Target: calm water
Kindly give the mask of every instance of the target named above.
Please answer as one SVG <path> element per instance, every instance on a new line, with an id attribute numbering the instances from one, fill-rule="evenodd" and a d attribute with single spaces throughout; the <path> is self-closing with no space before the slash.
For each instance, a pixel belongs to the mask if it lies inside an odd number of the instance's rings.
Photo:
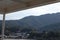
<path id="1" fill-rule="evenodd" d="M 36 40 L 34 39 L 3 39 L 6 40 Z"/>

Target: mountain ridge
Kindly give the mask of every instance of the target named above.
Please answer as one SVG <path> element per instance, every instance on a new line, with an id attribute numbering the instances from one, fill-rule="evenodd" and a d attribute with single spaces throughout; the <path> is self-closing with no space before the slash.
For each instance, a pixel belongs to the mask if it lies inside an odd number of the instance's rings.
<path id="1" fill-rule="evenodd" d="M 55 24 L 56 23 L 60 23 L 60 12 L 57 13 L 53 14 L 55 13 L 51 14 L 47 14 L 39 16 L 32 16 L 24 17 L 23 19 L 17 20 L 6 20 L 6 27 L 17 27 L 21 29 L 24 28 L 33 28 L 39 30 L 42 28 L 42 29 L 46 27 L 48 25 Z M 0 26 L 2 26 L 2 23 L 1 25 L 2 21 L 0 19 Z"/>

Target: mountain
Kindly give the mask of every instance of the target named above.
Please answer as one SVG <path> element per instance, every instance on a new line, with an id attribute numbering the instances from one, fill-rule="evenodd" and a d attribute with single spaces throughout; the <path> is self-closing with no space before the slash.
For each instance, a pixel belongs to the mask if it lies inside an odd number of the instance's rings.
<path id="1" fill-rule="evenodd" d="M 23 28 L 31 28 L 42 31 L 41 30 L 44 30 L 48 28 L 48 29 L 51 29 L 52 28 L 54 29 L 54 26 L 52 27 L 51 26 L 53 26 L 51 24 L 55 25 L 55 24 L 58 24 L 58 23 L 60 24 L 60 12 L 57 13 L 52 13 L 52 14 L 45 14 L 45 15 L 41 15 L 41 16 L 29 16 L 19 20 L 6 20 L 6 27 L 11 28 L 11 27 L 16 27 L 20 29 L 23 29 Z M 0 19 L 0 27 L 2 22 Z M 57 29 L 60 28 L 60 27 L 58 27 Z M 48 27 L 46 28 L 46 27 Z M 59 26 L 60 26 L 60 25 Z"/>
<path id="2" fill-rule="evenodd" d="M 21 26 L 23 26 L 25 25 L 29 27 L 40 28 L 50 24 L 59 23 L 60 21 L 60 13 L 55 13 L 57 14 L 52 13 L 54 14 L 49 14 L 38 16 L 32 16 L 26 17 L 20 20 L 21 23 L 25 23 Z"/>
<path id="3" fill-rule="evenodd" d="M 50 32 L 48 31 L 60 32 L 60 23 L 56 23 L 54 24 L 50 24 L 45 26 L 41 28 L 40 27 L 40 31 L 45 31 Z"/>

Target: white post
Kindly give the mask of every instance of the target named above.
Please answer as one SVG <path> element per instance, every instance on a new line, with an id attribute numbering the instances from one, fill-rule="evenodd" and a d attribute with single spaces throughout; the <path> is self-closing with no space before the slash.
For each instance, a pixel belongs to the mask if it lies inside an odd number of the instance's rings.
<path id="1" fill-rule="evenodd" d="M 4 38 L 4 34 L 5 26 L 5 13 L 3 13 L 3 17 L 2 26 L 2 33 L 1 40 L 5 39 Z"/>

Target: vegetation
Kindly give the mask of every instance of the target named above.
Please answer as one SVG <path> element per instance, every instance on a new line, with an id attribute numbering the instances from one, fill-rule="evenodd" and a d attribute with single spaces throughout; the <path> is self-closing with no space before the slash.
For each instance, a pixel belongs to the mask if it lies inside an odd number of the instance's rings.
<path id="1" fill-rule="evenodd" d="M 30 36 L 27 38 L 31 38 L 39 40 L 60 40 L 60 32 L 52 32 L 54 31 L 47 32 L 43 31 L 42 33 L 30 33 Z"/>

